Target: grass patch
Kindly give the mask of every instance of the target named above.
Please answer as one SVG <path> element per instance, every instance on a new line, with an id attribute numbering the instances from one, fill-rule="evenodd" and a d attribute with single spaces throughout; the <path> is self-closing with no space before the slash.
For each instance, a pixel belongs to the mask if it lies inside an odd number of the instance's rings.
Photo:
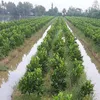
<path id="1" fill-rule="evenodd" d="M 8 71 L 9 68 L 5 65 L 4 64 L 0 64 L 0 71 Z"/>

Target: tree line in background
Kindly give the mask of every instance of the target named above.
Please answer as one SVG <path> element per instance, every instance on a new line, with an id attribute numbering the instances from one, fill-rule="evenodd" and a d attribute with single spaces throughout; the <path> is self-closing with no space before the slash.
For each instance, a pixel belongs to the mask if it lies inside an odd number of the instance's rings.
<path id="1" fill-rule="evenodd" d="M 95 0 L 92 6 L 93 7 L 90 7 L 84 11 L 82 9 L 73 7 L 70 7 L 66 13 L 67 16 L 82 16 L 96 18 L 100 18 L 100 6 L 98 1 L 96 0 Z"/>
<path id="2" fill-rule="evenodd" d="M 44 7 L 41 5 L 35 5 L 37 6 L 33 7 L 32 3 L 26 2 L 21 3 L 23 2 L 19 2 L 16 6 L 13 2 L 9 2 L 7 3 L 2 1 L 1 5 L 0 6 L 0 15 L 9 15 L 15 18 L 17 17 L 18 18 L 23 18 L 29 16 L 38 16 L 47 15 L 56 16 L 61 15 L 63 14 L 59 13 L 58 8 L 56 7 L 53 8 L 53 3 L 51 8 L 51 10 L 50 8 L 47 12 L 45 8 L 46 7 Z"/>
<path id="3" fill-rule="evenodd" d="M 50 9 L 49 9 L 47 12 L 45 7 L 41 5 L 37 5 L 34 7 L 33 8 L 33 4 L 28 2 L 19 2 L 16 6 L 13 2 L 9 2 L 7 3 L 2 1 L 2 3 L 0 5 L 0 15 L 7 15 L 11 16 L 15 18 L 24 18 L 28 16 L 39 16 L 46 15 L 53 16 L 57 16 L 61 15 L 60 16 L 62 15 L 67 16 L 65 15 L 70 16 L 83 16 L 96 18 L 100 18 L 100 6 L 98 1 L 96 0 L 95 0 L 92 6 L 93 7 L 90 7 L 84 11 L 80 8 L 70 7 L 69 8 L 67 11 L 65 8 L 61 11 L 63 12 L 59 12 L 57 7 L 53 7 L 53 4 L 52 4 Z"/>

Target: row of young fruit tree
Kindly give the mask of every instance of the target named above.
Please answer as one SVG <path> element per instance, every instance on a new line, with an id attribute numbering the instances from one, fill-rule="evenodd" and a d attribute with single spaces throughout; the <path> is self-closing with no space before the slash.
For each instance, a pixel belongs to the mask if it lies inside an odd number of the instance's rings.
<path id="1" fill-rule="evenodd" d="M 54 17 L 38 17 L 38 18 L 22 19 L 23 20 L 14 21 L 6 23 L 0 23 L 0 59 L 1 59 L 8 55 L 9 52 L 17 47 L 18 47 L 24 43 L 25 39 L 30 37 L 39 30 Z"/>
<path id="2" fill-rule="evenodd" d="M 87 18 L 81 17 L 67 17 L 68 20 L 74 25 L 78 28 L 84 33 L 85 37 L 89 38 L 90 39 L 94 42 L 96 46 L 100 47 L 100 27 L 99 29 L 100 25 L 100 19 Z"/>
<path id="3" fill-rule="evenodd" d="M 91 84 L 91 81 L 87 80 L 84 72 L 84 66 L 82 65 L 83 61 L 77 44 L 74 37 L 68 29 L 64 20 L 62 17 L 58 17 L 54 22 L 50 30 L 49 30 L 47 35 L 42 43 L 38 48 L 38 50 L 35 56 L 32 57 L 29 65 L 27 65 L 27 70 L 25 74 L 19 82 L 19 83 L 18 87 L 22 94 L 26 94 L 28 93 L 30 95 L 35 93 L 42 98 L 44 98 L 48 95 L 49 98 L 55 100 L 84 100 L 87 98 L 91 100 L 92 100 L 93 86 L 93 84 Z"/>

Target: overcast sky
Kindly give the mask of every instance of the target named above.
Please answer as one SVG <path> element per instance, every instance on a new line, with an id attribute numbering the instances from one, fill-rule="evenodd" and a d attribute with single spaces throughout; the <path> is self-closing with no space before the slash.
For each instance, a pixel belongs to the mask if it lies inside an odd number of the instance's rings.
<path id="1" fill-rule="evenodd" d="M 12 1 L 10 2 L 15 2 L 16 4 L 20 1 L 22 2 L 26 2 L 27 1 L 31 3 L 35 6 L 36 5 L 43 5 L 47 10 L 51 8 L 51 3 L 55 4 L 54 5 L 55 8 L 55 6 L 58 7 L 59 11 L 62 11 L 63 7 L 64 8 L 68 9 L 70 6 L 77 7 L 84 9 L 88 9 L 86 8 L 91 7 L 94 1 L 94 0 L 4 0 L 5 2 Z M 100 3 L 100 0 L 97 1 Z"/>

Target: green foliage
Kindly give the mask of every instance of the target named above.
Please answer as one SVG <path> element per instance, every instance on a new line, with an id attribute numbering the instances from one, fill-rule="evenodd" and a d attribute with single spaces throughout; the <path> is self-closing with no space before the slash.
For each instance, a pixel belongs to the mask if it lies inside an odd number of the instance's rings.
<path id="1" fill-rule="evenodd" d="M 83 73 L 83 70 L 84 68 L 82 64 L 82 61 L 79 61 L 76 59 L 75 58 L 74 65 L 72 72 L 72 81 L 73 83 L 79 79 Z"/>
<path id="2" fill-rule="evenodd" d="M 33 72 L 36 68 L 41 68 L 41 65 L 39 63 L 40 58 L 38 56 L 34 57 L 34 55 L 31 59 L 30 63 L 27 67 L 27 71 L 29 72 Z"/>
<path id="3" fill-rule="evenodd" d="M 80 93 L 80 97 L 82 98 L 86 96 L 91 94 L 92 92 L 93 94 L 93 84 L 91 84 L 91 81 L 86 81 L 81 88 Z"/>
<path id="4" fill-rule="evenodd" d="M 29 93 L 29 94 L 34 92 L 41 93 L 42 89 L 42 84 L 44 79 L 44 88 L 45 88 L 43 92 L 44 93 L 43 97 L 49 95 L 52 97 L 51 95 L 59 94 L 57 96 L 53 96 L 53 100 L 72 100 L 77 99 L 81 100 L 82 99 L 86 96 L 91 94 L 93 87 L 91 84 L 91 81 L 90 83 L 86 82 L 87 83 L 83 84 L 84 81 L 83 76 L 84 72 L 84 68 L 82 64 L 83 63 L 81 55 L 77 45 L 73 36 L 68 29 L 65 22 L 60 18 L 56 21 L 48 32 L 48 33 L 46 37 L 39 47 L 37 53 L 35 57 L 32 57 L 30 64 L 27 67 L 27 71 L 25 75 L 21 80 L 19 84 L 19 88 L 22 92 L 23 93 Z M 40 69 L 41 71 L 41 75 L 39 76 L 36 74 L 36 69 Z M 69 92 L 73 94 L 63 94 L 65 91 L 65 93 Z M 38 76 L 38 78 L 36 78 L 37 76 Z M 36 85 L 39 84 L 39 86 Z M 41 79 L 39 78 L 40 77 L 41 77 Z M 38 83 L 40 82 L 41 84 Z M 60 92 L 61 91 L 63 92 Z"/>
<path id="5" fill-rule="evenodd" d="M 51 84 L 54 92 L 58 93 L 59 91 L 64 90 L 65 90 L 66 86 L 66 74 L 67 76 L 66 71 L 66 67 L 62 65 L 61 64 L 58 68 L 57 66 L 53 73 L 51 78 L 52 84 Z"/>
<path id="6" fill-rule="evenodd" d="M 64 57 L 64 52 L 65 52 L 64 46 L 65 44 L 64 44 L 64 40 L 62 39 L 62 36 L 60 35 L 58 36 L 57 40 L 54 42 L 54 44 L 53 44 L 53 51 L 59 54 L 60 57 Z M 60 34 L 60 33 L 59 33 Z"/>
<path id="7" fill-rule="evenodd" d="M 67 19 L 71 22 L 78 28 L 82 31 L 87 38 L 89 38 L 94 41 L 94 43 L 98 46 L 100 46 L 100 33 L 99 35 L 100 31 L 100 27 L 99 29 L 100 25 L 100 20 L 96 19 L 89 18 L 79 17 L 67 17 Z"/>
<path id="8" fill-rule="evenodd" d="M 40 58 L 39 63 L 40 64 L 41 64 L 42 69 L 45 73 L 47 70 L 48 65 L 47 67 L 48 57 L 47 50 L 45 48 L 41 48 L 37 53 L 37 56 Z"/>
<path id="9" fill-rule="evenodd" d="M 49 66 L 50 66 L 54 69 L 55 69 L 61 65 L 61 66 L 65 66 L 64 59 L 65 58 L 61 58 L 58 54 L 59 53 L 54 53 L 52 58 L 49 59 Z"/>
<path id="10" fill-rule="evenodd" d="M 48 44 L 50 44 L 48 41 L 52 42 L 51 41 L 49 34 L 45 39 L 44 42 L 42 42 L 41 46 L 38 47 L 38 50 L 36 56 L 31 58 L 30 64 L 27 66 L 27 71 L 24 76 L 20 81 L 19 84 L 19 88 L 21 92 L 25 94 L 26 93 L 30 93 L 28 94 L 35 92 L 39 94 L 42 93 L 43 89 L 42 87 L 43 83 L 43 77 L 42 77 L 48 66 L 47 67 L 48 61 L 48 54 L 46 49 L 47 49 L 48 46 L 49 48 Z"/>
<path id="11" fill-rule="evenodd" d="M 69 53 L 72 60 L 72 61 L 76 59 L 75 58 L 79 60 L 82 60 L 81 54 L 78 48 L 78 45 L 75 43 L 70 43 L 69 48 L 69 52 L 67 53 Z"/>
<path id="12" fill-rule="evenodd" d="M 83 9 L 79 8 L 69 7 L 67 14 L 69 16 L 82 16 L 83 15 L 82 10 Z"/>
<path id="13" fill-rule="evenodd" d="M 47 36 L 42 43 L 38 48 L 38 51 L 42 49 L 40 48 L 45 48 L 47 51 L 47 53 L 50 49 L 49 42 L 48 41 L 50 40 L 47 40 Z"/>
<path id="14" fill-rule="evenodd" d="M 1 28 L 2 26 L 0 33 L 0 59 L 8 55 L 9 51 L 16 48 L 17 47 L 23 44 L 25 39 L 31 37 L 32 35 L 33 34 L 41 28 L 44 26 L 42 25 L 44 25 L 52 19 L 54 17 L 43 17 L 39 18 L 25 19 L 24 19 L 17 21 L 10 22 L 1 24 Z"/>
<path id="15" fill-rule="evenodd" d="M 4 57 L 5 56 L 7 56 L 10 50 L 10 44 L 8 38 L 4 39 L 3 38 L 2 45 L 1 47 L 0 45 L 0 59 Z"/>
<path id="16" fill-rule="evenodd" d="M 39 68 L 36 69 L 35 68 L 33 72 L 30 72 L 26 73 L 24 77 L 20 80 L 19 84 L 19 88 L 21 92 L 25 94 L 26 93 L 30 93 L 28 94 L 33 93 L 35 92 L 39 94 L 42 93 L 42 86 L 43 82 L 42 75 L 42 70 Z"/>
<path id="17" fill-rule="evenodd" d="M 51 16 L 55 16 L 59 15 L 58 8 L 56 6 L 54 9 L 52 4 L 52 8 L 47 11 L 46 14 L 47 15 Z M 61 13 L 61 15 L 62 15 L 62 14 Z"/>
<path id="18" fill-rule="evenodd" d="M 53 97 L 53 100 L 72 100 L 72 94 L 70 94 L 64 95 L 63 92 L 60 92 L 58 95 Z"/>
<path id="19" fill-rule="evenodd" d="M 34 12 L 36 16 L 40 16 L 44 15 L 46 9 L 43 7 L 43 6 L 39 5 L 34 8 Z"/>
<path id="20" fill-rule="evenodd" d="M 13 16 L 17 16 L 17 9 L 15 4 L 11 2 L 8 2 L 6 5 L 7 11 Z"/>

